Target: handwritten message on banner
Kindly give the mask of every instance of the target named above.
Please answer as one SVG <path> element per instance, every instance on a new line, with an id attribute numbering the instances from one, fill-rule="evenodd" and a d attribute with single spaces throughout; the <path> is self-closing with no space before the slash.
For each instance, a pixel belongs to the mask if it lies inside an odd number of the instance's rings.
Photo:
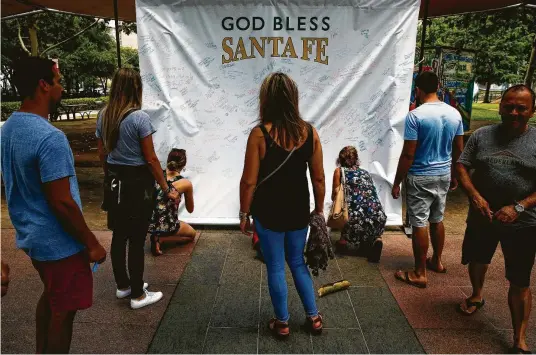
<path id="1" fill-rule="evenodd" d="M 362 0 L 329 2 L 316 0 L 297 2 L 234 0 L 226 2 L 203 0 L 136 0 L 140 63 L 144 88 L 143 107 L 150 115 L 157 130 L 154 136 L 155 148 L 163 166 L 171 148 L 185 148 L 189 161 L 183 175 L 193 180 L 197 210 L 191 215 L 181 210 L 181 219 L 194 223 L 217 224 L 233 224 L 238 222 L 239 200 L 239 186 L 247 138 L 251 130 L 258 122 L 258 97 L 260 85 L 268 73 L 282 72 L 291 76 L 298 84 L 300 95 L 300 110 L 304 119 L 317 127 L 323 146 L 326 181 L 325 211 L 330 211 L 331 179 L 339 151 L 345 146 L 352 145 L 358 149 L 361 166 L 372 174 L 388 216 L 388 225 L 402 224 L 401 202 L 391 199 L 390 192 L 403 140 L 403 121 L 409 105 L 419 0 Z"/>

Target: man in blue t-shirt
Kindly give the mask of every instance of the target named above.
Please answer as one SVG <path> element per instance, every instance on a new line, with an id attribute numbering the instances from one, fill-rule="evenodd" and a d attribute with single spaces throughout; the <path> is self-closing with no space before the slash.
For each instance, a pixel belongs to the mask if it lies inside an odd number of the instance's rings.
<path id="1" fill-rule="evenodd" d="M 415 263 L 415 271 L 397 271 L 394 277 L 415 287 L 424 288 L 427 284 L 426 268 L 441 274 L 447 272 L 441 260 L 445 236 L 443 221 L 447 191 L 457 188 L 457 182 L 452 165 L 459 157 L 463 149 L 463 127 L 460 113 L 454 108 L 438 99 L 437 94 L 439 83 L 437 75 L 432 72 L 423 72 L 416 78 L 416 94 L 422 105 L 408 113 L 405 122 L 404 144 L 391 194 L 396 200 L 400 195 L 400 184 L 405 178 L 407 182 L 407 209 L 413 230 L 412 239 Z M 430 225 L 430 234 L 433 250 L 433 256 L 427 260 L 428 243 L 428 221 Z"/>
<path id="2" fill-rule="evenodd" d="M 19 111 L 13 113 L 1 129 L 1 165 L 9 214 L 16 231 L 16 245 L 28 254 L 44 285 L 44 290 L 37 305 L 36 318 L 37 325 L 36 336 L 37 353 L 69 353 L 73 322 L 77 310 L 89 308 L 92 304 L 93 283 L 90 262 L 103 262 L 106 257 L 106 251 L 86 225 L 81 209 L 81 203 L 74 166 L 74 158 L 65 134 L 50 124 L 46 119 L 60 102 L 63 89 L 59 71 L 53 60 L 31 57 L 19 61 L 14 72 L 14 82 L 22 101 Z"/>

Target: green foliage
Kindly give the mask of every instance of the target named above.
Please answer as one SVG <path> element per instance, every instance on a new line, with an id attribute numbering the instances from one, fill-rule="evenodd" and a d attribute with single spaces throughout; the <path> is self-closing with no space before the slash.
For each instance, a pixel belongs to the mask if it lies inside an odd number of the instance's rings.
<path id="1" fill-rule="evenodd" d="M 78 95 L 83 86 L 85 92 L 93 92 L 97 88 L 102 88 L 103 94 L 107 93 L 108 81 L 112 76 L 117 67 L 116 50 L 115 40 L 111 35 L 110 29 L 107 25 L 108 21 L 100 20 L 94 27 L 95 20 L 71 15 L 45 12 L 12 20 L 2 21 L 2 36 L 1 47 L 2 61 L 1 65 L 4 78 L 4 91 L 8 83 L 13 87 L 11 79 L 13 63 L 28 55 L 21 44 L 18 35 L 20 26 L 21 38 L 25 48 L 30 49 L 30 28 L 35 27 L 38 41 L 38 53 L 49 58 L 59 58 L 59 66 L 64 82 L 64 88 L 67 95 Z M 128 60 L 128 66 L 140 69 L 136 50 L 129 48 L 122 48 L 122 58 L 124 62 Z M 126 33 L 135 32 L 136 28 L 135 23 L 124 23 L 120 29 Z M 89 27 L 91 27 L 81 34 L 51 49 L 51 47 Z M 15 94 L 13 90 L 11 97 Z"/>
<path id="2" fill-rule="evenodd" d="M 91 110 L 97 110 L 102 108 L 103 104 L 107 103 L 109 98 L 106 96 L 102 97 L 86 98 L 62 99 L 61 103 L 65 105 L 82 104 L 89 105 L 84 109 Z M 19 109 L 20 105 L 19 100 L 14 102 L 1 102 L 1 120 L 3 121 L 7 120 L 10 115 L 15 111 Z"/>
<path id="3" fill-rule="evenodd" d="M 492 84 L 508 84 L 521 83 L 527 68 L 532 48 L 532 41 L 536 32 L 536 9 L 525 7 L 517 7 L 504 10 L 485 13 L 475 13 L 431 19 L 429 23 L 425 46 L 446 46 L 476 50 L 477 54 L 475 66 L 476 81 L 483 83 L 488 82 Z M 421 29 L 418 30 L 418 42 L 420 45 L 420 37 Z"/>

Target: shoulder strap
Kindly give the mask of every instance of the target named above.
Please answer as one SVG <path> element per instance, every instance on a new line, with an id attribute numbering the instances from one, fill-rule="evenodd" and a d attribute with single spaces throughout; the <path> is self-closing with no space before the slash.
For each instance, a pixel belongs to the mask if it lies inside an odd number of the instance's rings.
<path id="1" fill-rule="evenodd" d="M 346 195 L 345 191 L 346 179 L 345 172 L 343 167 L 341 167 L 341 183 L 343 191 L 343 199 L 346 204 Z"/>
<path id="2" fill-rule="evenodd" d="M 138 109 L 132 108 L 130 109 L 124 114 L 119 123 L 120 125 L 122 122 L 127 116 L 136 111 L 138 111 Z"/>
<path id="3" fill-rule="evenodd" d="M 258 183 L 255 189 L 255 190 L 263 183 L 276 173 L 290 158 L 296 149 L 296 147 L 294 147 L 290 152 L 286 159 L 273 171 L 261 181 Z"/>
<path id="4" fill-rule="evenodd" d="M 268 131 L 266 130 L 265 126 L 261 123 L 259 126 L 259 127 L 263 133 L 264 138 L 266 147 L 266 150 L 268 150 L 270 143 L 270 138 L 271 138 Z"/>

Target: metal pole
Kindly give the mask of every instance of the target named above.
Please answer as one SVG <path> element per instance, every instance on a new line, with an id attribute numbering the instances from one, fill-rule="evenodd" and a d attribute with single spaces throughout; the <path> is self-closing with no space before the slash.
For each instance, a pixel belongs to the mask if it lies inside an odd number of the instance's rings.
<path id="1" fill-rule="evenodd" d="M 116 48 L 117 56 L 118 68 L 122 68 L 121 61 L 120 38 L 119 28 L 118 13 L 118 0 L 113 0 L 114 6 L 115 29 L 116 41 Z"/>
<path id="2" fill-rule="evenodd" d="M 420 55 L 419 62 L 419 73 L 422 72 L 423 63 L 424 55 L 424 50 L 426 34 L 427 26 L 428 15 L 429 1 L 431 0 L 425 0 L 424 7 L 424 12 L 423 25 L 421 39 Z"/>

